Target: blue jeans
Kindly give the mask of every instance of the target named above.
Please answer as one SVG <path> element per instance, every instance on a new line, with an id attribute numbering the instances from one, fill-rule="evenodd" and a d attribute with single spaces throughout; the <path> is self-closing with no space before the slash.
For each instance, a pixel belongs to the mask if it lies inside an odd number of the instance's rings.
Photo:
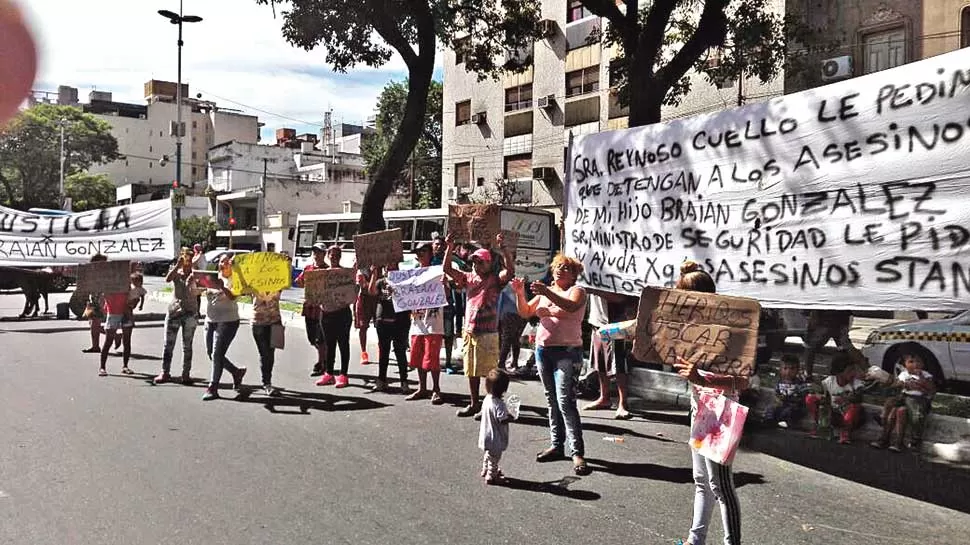
<path id="1" fill-rule="evenodd" d="M 165 336 L 162 363 L 162 372 L 166 374 L 170 373 L 174 350 L 179 331 L 182 331 L 182 344 L 183 360 L 182 375 L 189 375 L 192 367 L 193 351 L 193 341 L 197 323 L 195 315 L 191 312 L 177 317 L 165 316 Z"/>
<path id="2" fill-rule="evenodd" d="M 207 353 L 212 363 L 212 375 L 210 380 L 209 389 L 217 390 L 224 370 L 228 370 L 231 374 L 235 375 L 239 369 L 227 359 L 226 354 L 238 330 L 240 324 L 239 320 L 230 322 L 206 323 L 206 345 Z"/>
<path id="3" fill-rule="evenodd" d="M 582 364 L 582 349 L 578 347 L 545 347 L 541 346 L 536 349 L 536 358 L 537 366 L 549 409 L 549 423 L 552 448 L 563 450 L 568 456 L 584 456 L 584 444 L 580 416 L 577 406 L 575 393 L 579 370 Z"/>

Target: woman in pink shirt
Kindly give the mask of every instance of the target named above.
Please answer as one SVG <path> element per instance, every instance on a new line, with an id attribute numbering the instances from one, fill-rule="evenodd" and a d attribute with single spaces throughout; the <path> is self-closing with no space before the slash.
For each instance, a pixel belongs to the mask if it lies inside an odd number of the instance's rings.
<path id="1" fill-rule="evenodd" d="M 549 286 L 537 281 L 530 285 L 536 297 L 526 302 L 524 281 L 518 278 L 513 281 L 519 315 L 527 319 L 537 315 L 539 322 L 536 337 L 536 361 L 548 404 L 551 446 L 537 454 L 537 461 L 544 462 L 562 459 L 568 454 L 572 458 L 576 475 L 587 475 L 590 471 L 584 459 L 584 444 L 580 417 L 576 402 L 575 387 L 582 361 L 582 323 L 585 315 L 586 291 L 575 284 L 584 267 L 579 261 L 560 254 L 554 258 L 551 267 L 553 282 Z"/>

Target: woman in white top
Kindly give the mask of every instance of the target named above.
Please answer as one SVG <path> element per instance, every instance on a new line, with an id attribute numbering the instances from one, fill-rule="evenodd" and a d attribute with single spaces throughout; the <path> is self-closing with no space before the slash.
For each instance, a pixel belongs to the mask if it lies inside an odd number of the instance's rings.
<path id="1" fill-rule="evenodd" d="M 733 481 L 731 466 L 717 463 L 702 456 L 691 446 L 695 494 L 692 526 L 686 544 L 691 545 L 705 545 L 710 518 L 715 504 L 720 506 L 726 545 L 737 545 L 741 543 L 740 521 L 741 517 L 740 508 Z M 696 409 L 697 398 L 705 390 L 723 394 L 736 400 L 739 393 L 747 388 L 748 378 L 717 374 L 698 370 L 690 361 L 682 359 L 675 365 L 679 374 L 691 383 L 692 390 L 691 403 L 691 419 Z M 688 261 L 681 266 L 681 276 L 676 287 L 680 289 L 710 293 L 716 293 L 715 281 L 696 262 Z"/>
<path id="2" fill-rule="evenodd" d="M 240 320 L 235 296 L 231 290 L 232 255 L 227 253 L 220 258 L 219 269 L 219 280 L 223 286 L 206 290 L 207 306 L 206 313 L 205 336 L 207 353 L 212 362 L 212 374 L 209 384 L 203 397 L 204 401 L 217 399 L 219 384 L 224 370 L 228 370 L 233 378 L 233 388 L 238 391 L 242 386 L 242 381 L 246 371 L 246 367 L 237 367 L 225 356 L 238 331 Z"/>

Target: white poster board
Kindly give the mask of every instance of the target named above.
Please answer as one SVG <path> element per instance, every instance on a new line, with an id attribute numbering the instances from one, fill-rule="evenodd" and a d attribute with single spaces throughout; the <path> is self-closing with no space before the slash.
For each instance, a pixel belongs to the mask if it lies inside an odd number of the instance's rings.
<path id="1" fill-rule="evenodd" d="M 966 308 L 970 299 L 970 73 L 970 50 L 964 50 L 737 109 L 644 127 L 580 136 L 573 143 L 566 199 L 566 253 L 585 264 L 581 285 L 637 297 L 645 286 L 673 286 L 685 259 L 697 260 L 714 277 L 720 293 L 758 299 L 765 307 L 952 310 Z"/>
<path id="2" fill-rule="evenodd" d="M 434 266 L 403 271 L 388 271 L 388 281 L 393 289 L 392 298 L 395 312 L 401 312 L 407 310 L 417 310 L 442 307 L 447 305 L 443 281 L 443 266 Z"/>
<path id="3" fill-rule="evenodd" d="M 173 258 L 176 254 L 173 237 L 174 230 L 171 200 L 165 199 L 57 216 L 42 215 L 0 207 L 0 266 L 43 266 L 87 263 L 93 255 L 105 255 L 109 260 L 155 261 Z"/>

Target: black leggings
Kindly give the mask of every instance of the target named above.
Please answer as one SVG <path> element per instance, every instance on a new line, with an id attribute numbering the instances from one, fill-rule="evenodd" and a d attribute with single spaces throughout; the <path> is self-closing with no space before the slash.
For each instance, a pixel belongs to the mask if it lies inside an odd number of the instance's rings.
<path id="1" fill-rule="evenodd" d="M 350 361 L 350 332 L 352 324 L 352 314 L 350 308 L 347 307 L 341 310 L 322 314 L 321 323 L 327 348 L 326 361 L 326 372 L 334 376 L 336 353 L 336 348 L 339 347 L 341 354 L 341 366 L 340 375 L 347 375 Z"/>
<path id="2" fill-rule="evenodd" d="M 379 373 L 378 378 L 386 382 L 390 353 L 392 346 L 395 354 L 399 375 L 402 381 L 406 380 L 408 371 L 407 349 L 408 347 L 410 323 L 384 322 L 378 321 L 376 326 L 379 343 Z"/>

